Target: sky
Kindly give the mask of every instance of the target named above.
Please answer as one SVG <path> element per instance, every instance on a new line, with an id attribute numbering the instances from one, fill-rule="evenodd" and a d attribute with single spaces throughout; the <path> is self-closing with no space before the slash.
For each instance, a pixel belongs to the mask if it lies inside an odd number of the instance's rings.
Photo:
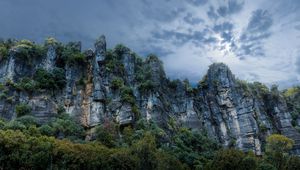
<path id="1" fill-rule="evenodd" d="M 81 41 L 84 48 L 93 48 L 94 41 L 103 33 L 106 37 L 109 49 L 120 43 L 124 44 L 140 55 L 145 56 L 151 53 L 158 55 L 163 62 L 168 77 L 182 79 L 187 78 L 193 83 L 197 83 L 205 75 L 210 64 L 220 62 L 227 64 L 238 78 L 249 81 L 259 81 L 268 85 L 278 84 L 280 88 L 285 88 L 300 84 L 300 0 L 295 0 L 84 0 L 0 0 L 0 37 L 7 38 L 27 39 L 41 43 L 50 35 L 63 42 L 74 41 Z"/>

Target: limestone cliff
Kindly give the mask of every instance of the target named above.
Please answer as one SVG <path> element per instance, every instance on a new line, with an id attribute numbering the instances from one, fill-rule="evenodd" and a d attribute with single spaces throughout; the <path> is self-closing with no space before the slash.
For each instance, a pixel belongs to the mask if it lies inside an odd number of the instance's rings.
<path id="1" fill-rule="evenodd" d="M 101 36 L 96 42 L 94 50 L 90 49 L 82 53 L 80 42 L 63 45 L 52 39 L 48 39 L 44 46 L 38 46 L 31 42 L 25 41 L 13 41 L 5 42 L 8 53 L 0 53 L 0 117 L 10 120 L 16 118 L 16 107 L 21 103 L 29 105 L 31 109 L 31 113 L 42 123 L 46 122 L 64 110 L 73 117 L 87 129 L 91 129 L 107 120 L 113 120 L 121 126 L 134 125 L 137 120 L 142 118 L 153 121 L 163 128 L 167 128 L 171 124 L 188 127 L 194 130 L 205 130 L 208 134 L 226 147 L 236 147 L 245 151 L 252 150 L 258 155 L 262 154 L 266 136 L 273 133 L 280 133 L 295 140 L 294 153 L 300 154 L 300 134 L 291 124 L 292 118 L 285 99 L 277 89 L 270 90 L 260 83 L 247 83 L 235 78 L 228 67 L 221 63 L 211 64 L 206 76 L 200 81 L 197 87 L 192 88 L 188 81 L 182 81 L 178 80 L 172 81 L 166 77 L 162 63 L 156 56 L 150 55 L 144 59 L 139 57 L 129 49 L 120 45 L 113 50 L 107 50 L 105 37 Z M 48 72 L 53 76 L 53 82 L 42 81 L 44 76 L 48 76 Z M 56 74 L 62 72 L 64 76 L 59 78 Z M 45 72 L 42 77 L 35 78 L 41 73 Z M 59 83 L 62 79 L 65 82 Z M 39 82 L 39 87 L 35 84 Z"/>

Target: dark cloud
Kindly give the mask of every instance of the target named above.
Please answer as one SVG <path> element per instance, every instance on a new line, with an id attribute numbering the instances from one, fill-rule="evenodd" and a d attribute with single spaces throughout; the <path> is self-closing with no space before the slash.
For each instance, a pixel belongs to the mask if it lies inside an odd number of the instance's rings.
<path id="1" fill-rule="evenodd" d="M 234 43 L 232 42 L 233 36 L 233 35 L 232 31 L 234 27 L 234 25 L 232 23 L 228 22 L 223 22 L 225 23 L 215 25 L 213 28 L 213 31 L 217 33 L 219 33 L 223 40 L 220 42 L 224 43 L 227 42 L 231 44 Z"/>
<path id="2" fill-rule="evenodd" d="M 215 25 L 213 28 L 214 31 L 218 33 L 226 31 L 231 31 L 233 29 L 234 25 L 232 23 L 228 22 L 223 22 L 225 23 Z"/>
<path id="3" fill-rule="evenodd" d="M 215 11 L 214 7 L 212 6 L 210 6 L 208 11 L 207 14 L 208 17 L 213 20 L 217 20 L 219 17 Z"/>
<path id="4" fill-rule="evenodd" d="M 197 46 L 202 46 L 206 44 L 218 42 L 217 41 L 215 37 L 207 36 L 207 30 L 191 32 L 192 33 L 182 33 L 177 31 L 173 31 L 165 30 L 162 32 L 153 32 L 152 34 L 154 38 L 164 40 L 170 40 L 175 44 L 178 46 L 180 46 L 188 42 L 192 42 L 193 43 Z"/>
<path id="5" fill-rule="evenodd" d="M 182 19 L 187 23 L 193 25 L 198 25 L 196 24 L 204 23 L 204 20 L 201 18 L 194 17 L 191 13 L 187 13 L 187 15 Z"/>
<path id="6" fill-rule="evenodd" d="M 263 32 L 269 29 L 273 23 L 272 17 L 271 17 L 270 13 L 266 10 L 259 9 L 259 10 L 254 11 L 251 18 L 250 17 L 250 22 L 248 23 L 247 30 L 249 32 Z"/>
<path id="7" fill-rule="evenodd" d="M 266 10 L 259 9 L 255 11 L 254 11 L 249 21 L 246 29 L 240 38 L 240 47 L 238 50 L 238 55 L 241 57 L 245 57 L 245 55 L 258 56 L 264 56 L 265 51 L 264 53 L 263 45 L 262 41 L 266 39 L 271 36 L 270 28 L 273 24 L 273 20 L 271 14 Z"/>
<path id="8" fill-rule="evenodd" d="M 223 17 L 225 17 L 232 14 L 237 13 L 242 10 L 243 6 L 244 6 L 244 2 L 239 2 L 236 0 L 229 0 L 227 4 L 223 6 L 220 6 L 217 10 L 218 14 Z"/>
<path id="9" fill-rule="evenodd" d="M 180 13 L 184 12 L 185 10 L 185 8 L 179 5 L 176 1 L 176 4 L 175 1 L 165 0 L 161 3 L 158 5 L 156 1 L 150 0 L 143 0 L 142 8 L 143 6 L 142 14 L 148 19 L 153 19 L 164 22 L 170 21 L 176 19 Z"/>
<path id="10" fill-rule="evenodd" d="M 200 6 L 205 4 L 209 1 L 207 0 L 187 0 L 187 2 L 191 3 L 193 5 Z"/>
<path id="11" fill-rule="evenodd" d="M 155 52 L 156 55 L 160 57 L 164 57 L 168 55 L 173 54 L 173 52 L 169 50 L 159 46 L 151 45 L 149 46 L 148 46 L 145 48 L 141 50 L 139 50 L 140 53 L 139 54 L 143 56 L 146 56 Z"/>

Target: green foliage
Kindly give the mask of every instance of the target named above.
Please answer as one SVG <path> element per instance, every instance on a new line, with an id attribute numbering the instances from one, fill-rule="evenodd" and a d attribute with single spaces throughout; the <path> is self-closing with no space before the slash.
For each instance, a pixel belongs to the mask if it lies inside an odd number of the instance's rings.
<path id="1" fill-rule="evenodd" d="M 268 153 L 277 152 L 284 153 L 288 153 L 291 148 L 292 150 L 292 147 L 294 143 L 294 141 L 282 135 L 276 134 L 272 134 L 274 135 L 270 135 L 267 139 L 267 145 L 266 152 Z"/>
<path id="2" fill-rule="evenodd" d="M 172 89 L 176 89 L 179 83 L 180 84 L 181 83 L 179 79 L 175 79 L 177 80 L 169 81 L 171 82 L 167 85 Z"/>
<path id="3" fill-rule="evenodd" d="M 189 81 L 190 80 L 186 79 L 184 81 L 183 79 L 184 86 L 186 90 L 186 91 L 190 93 L 194 91 L 193 87 L 191 86 Z"/>
<path id="4" fill-rule="evenodd" d="M 0 61 L 1 61 L 6 58 L 7 58 L 8 54 L 8 50 L 7 47 L 3 46 L 5 45 L 0 44 Z"/>
<path id="5" fill-rule="evenodd" d="M 53 129 L 46 129 L 49 127 L 43 127 L 43 133 L 46 134 L 54 134 L 55 137 L 63 138 L 76 139 L 82 139 L 84 135 L 84 131 L 83 127 L 74 120 L 67 114 L 61 114 L 60 117 L 58 117 L 54 119 L 50 122 L 47 125 Z"/>
<path id="6" fill-rule="evenodd" d="M 245 170 L 256 170 L 258 162 L 258 161 L 254 154 L 253 155 L 249 155 L 243 158 L 243 159 L 240 165 L 240 169 Z"/>
<path id="7" fill-rule="evenodd" d="M 57 46 L 59 43 L 56 39 L 52 37 L 48 37 L 45 41 L 45 46 Z"/>
<path id="8" fill-rule="evenodd" d="M 138 88 L 141 92 L 145 92 L 153 90 L 155 87 L 154 83 L 150 80 L 146 80 L 146 81 L 139 84 Z"/>
<path id="9" fill-rule="evenodd" d="M 126 86 L 123 86 L 121 89 L 121 98 L 122 102 L 125 102 L 130 104 L 133 105 L 135 104 L 135 100 L 132 89 Z"/>
<path id="10" fill-rule="evenodd" d="M 268 92 L 270 92 L 268 87 L 265 85 L 259 82 L 254 82 L 249 84 L 248 83 L 249 88 L 253 91 L 256 96 L 263 97 L 268 94 L 270 93 Z"/>
<path id="11" fill-rule="evenodd" d="M 241 90 L 244 95 L 249 96 L 251 93 L 251 91 L 249 87 L 249 83 L 246 81 L 237 79 L 236 81 L 238 86 Z"/>
<path id="12" fill-rule="evenodd" d="M 7 169 L 88 169 L 146 169 L 184 169 L 183 164 L 173 156 L 161 150 L 157 149 L 154 136 L 146 132 L 142 139 L 135 141 L 132 146 L 120 148 L 112 148 L 110 149 L 96 142 L 90 142 L 82 144 L 71 142 L 67 140 L 57 140 L 51 137 L 30 135 L 17 130 L 16 131 L 10 130 L 0 130 L 0 168 Z"/>
<path id="13" fill-rule="evenodd" d="M 18 121 L 11 121 L 7 123 L 6 123 L 4 127 L 2 128 L 4 129 L 19 130 L 25 130 L 26 128 L 26 126 L 20 122 Z"/>
<path id="14" fill-rule="evenodd" d="M 111 147 L 116 146 L 117 143 L 116 138 L 117 134 L 116 125 L 112 122 L 107 121 L 103 124 L 105 125 L 98 126 L 96 129 L 96 140 L 100 142 L 104 145 L 108 147 Z"/>
<path id="15" fill-rule="evenodd" d="M 293 88 L 288 88 L 288 89 L 283 92 L 285 93 L 283 93 L 285 97 L 291 97 L 299 93 L 300 93 L 300 87 L 291 87 Z"/>
<path id="16" fill-rule="evenodd" d="M 300 169 L 300 160 L 299 156 L 291 156 L 289 157 L 284 169 L 287 170 L 296 170 Z"/>
<path id="17" fill-rule="evenodd" d="M 265 157 L 266 161 L 272 164 L 278 169 L 282 169 L 286 163 L 287 159 L 288 153 L 292 148 L 294 143 L 294 141 L 282 135 L 276 134 L 272 134 L 274 135 L 270 135 L 266 140 L 267 141 Z"/>
<path id="18" fill-rule="evenodd" d="M 120 52 L 123 50 L 117 50 L 111 51 L 113 50 L 108 50 L 105 55 L 105 68 L 107 72 L 113 73 L 119 76 L 125 75 L 124 74 L 125 70 L 124 65 L 121 60 L 123 52 Z"/>
<path id="19" fill-rule="evenodd" d="M 46 124 L 44 125 L 43 125 L 40 127 L 39 128 L 40 133 L 43 135 L 48 136 L 54 136 L 56 132 L 56 130 L 47 124 Z"/>
<path id="20" fill-rule="evenodd" d="M 111 88 L 115 90 L 120 89 L 122 86 L 123 88 L 124 83 L 123 79 L 118 77 L 116 78 L 114 78 L 111 83 Z"/>
<path id="21" fill-rule="evenodd" d="M 258 170 L 277 170 L 272 164 L 264 162 L 263 162 L 260 164 L 259 165 L 257 169 Z"/>
<path id="22" fill-rule="evenodd" d="M 146 62 L 161 62 L 158 57 L 154 54 L 149 54 L 146 59 Z"/>
<path id="23" fill-rule="evenodd" d="M 18 122 L 19 122 L 27 127 L 29 127 L 33 125 L 36 126 L 38 124 L 36 118 L 32 116 L 28 115 L 26 115 L 24 116 L 19 117 L 15 120 Z"/>
<path id="24" fill-rule="evenodd" d="M 28 104 L 24 103 L 19 103 L 21 104 L 16 105 L 15 109 L 17 116 L 17 117 L 21 117 L 22 116 L 31 114 L 31 110 L 32 110 L 30 106 Z"/>
<path id="25" fill-rule="evenodd" d="M 208 87 L 207 81 L 209 80 L 207 80 L 208 78 L 206 74 L 200 82 L 199 80 L 198 87 L 198 88 L 205 89 L 209 88 Z"/>
<path id="26" fill-rule="evenodd" d="M 78 50 L 74 48 L 71 46 L 67 46 L 65 47 L 64 47 L 61 54 L 61 58 L 64 62 L 65 63 L 72 65 L 77 64 L 81 64 L 86 62 L 86 58 L 85 55 Z"/>
<path id="27" fill-rule="evenodd" d="M 49 89 L 56 90 L 60 89 L 64 87 L 66 82 L 65 73 L 63 69 L 59 68 L 55 68 L 50 72 L 44 69 L 40 68 L 38 68 L 34 76 L 34 80 L 36 81 L 37 85 L 38 88 L 43 89 Z"/>
<path id="28" fill-rule="evenodd" d="M 21 60 L 30 65 L 32 64 L 32 59 L 41 57 L 45 55 L 46 53 L 46 51 L 44 47 L 39 45 L 37 45 L 27 40 L 22 40 L 18 42 L 14 48 L 16 49 L 16 54 L 15 56 L 16 58 Z"/>
<path id="29" fill-rule="evenodd" d="M 220 149 L 219 145 L 207 137 L 204 132 L 192 131 L 186 128 L 180 128 L 173 125 L 171 134 L 166 132 L 151 121 L 139 120 L 134 127 L 125 127 L 120 133 L 116 124 L 107 120 L 100 126 L 96 127 L 96 141 L 86 142 L 73 139 L 83 139 L 81 128 L 75 127 L 79 125 L 66 114 L 59 114 L 61 115 L 50 122 L 39 127 L 34 118 L 30 116 L 23 116 L 13 121 L 7 122 L 0 120 L 0 168 L 3 169 L 100 169 L 143 169 L 147 170 L 156 169 L 199 169 L 220 170 L 224 169 L 237 170 L 241 169 L 246 170 L 299 169 L 299 157 L 294 156 L 286 157 L 285 162 L 278 168 L 278 158 L 270 160 L 268 148 L 268 155 L 261 158 L 256 156 L 252 153 L 245 153 L 241 151 L 233 149 Z M 267 139 L 268 147 L 272 146 L 273 152 L 288 152 L 290 145 L 290 141 L 281 136 L 273 135 Z M 72 139 L 73 142 L 65 139 L 59 140 L 49 136 Z M 281 147 L 274 151 L 274 146 Z"/>
<path id="30" fill-rule="evenodd" d="M 20 90 L 23 90 L 28 92 L 32 92 L 36 90 L 36 85 L 37 85 L 35 81 L 32 79 L 28 77 L 26 77 L 22 78 L 16 85 L 16 88 Z"/>
<path id="31" fill-rule="evenodd" d="M 130 50 L 130 49 L 122 44 L 117 44 L 114 49 L 114 53 L 118 56 L 118 59 L 121 59 L 121 57 L 125 52 L 129 52 Z"/>
<path id="32" fill-rule="evenodd" d="M 200 159 L 202 160 L 202 163 L 207 163 L 207 161 L 213 157 L 215 153 L 219 148 L 218 144 L 209 138 L 209 137 L 202 133 L 195 131 L 191 131 L 186 128 L 180 128 L 177 132 L 172 138 L 172 144 L 169 151 L 170 152 L 177 158 L 188 165 L 192 168 L 196 166 L 196 162 Z"/>
<path id="33" fill-rule="evenodd" d="M 232 149 L 228 149 L 226 150 L 222 150 L 218 151 L 218 152 L 214 158 L 209 169 L 214 170 L 235 170 L 239 170 L 245 156 L 245 154 L 241 151 Z"/>

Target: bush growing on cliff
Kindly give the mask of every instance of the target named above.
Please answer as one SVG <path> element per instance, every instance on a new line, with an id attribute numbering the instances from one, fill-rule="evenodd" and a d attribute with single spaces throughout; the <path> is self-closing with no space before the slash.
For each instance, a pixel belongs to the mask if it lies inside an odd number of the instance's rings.
<path id="1" fill-rule="evenodd" d="M 84 131 L 83 127 L 77 122 L 67 114 L 60 114 L 59 117 L 55 118 L 47 124 L 48 126 L 41 127 L 42 130 L 44 134 L 52 134 L 56 137 L 61 138 L 66 138 L 74 140 L 81 139 L 83 139 Z M 51 129 L 48 128 L 50 127 Z"/>
<path id="2" fill-rule="evenodd" d="M 0 61 L 1 61 L 6 58 L 7 58 L 8 54 L 8 50 L 4 45 L 0 44 Z"/>
<path id="3" fill-rule="evenodd" d="M 32 91 L 36 90 L 36 82 L 30 78 L 28 77 L 24 77 L 26 78 L 22 78 L 16 85 L 16 88 L 20 90 L 24 90 L 30 92 L 34 92 Z"/>
<path id="4" fill-rule="evenodd" d="M 135 104 L 135 100 L 132 89 L 130 87 L 124 86 L 121 88 L 121 98 L 122 102 L 125 102 L 130 104 L 133 105 Z"/>
<path id="5" fill-rule="evenodd" d="M 129 53 L 130 49 L 122 44 L 117 44 L 114 49 L 114 52 L 119 60 L 122 59 L 122 56 L 127 50 Z"/>
<path id="6" fill-rule="evenodd" d="M 124 82 L 122 78 L 116 77 L 118 78 L 114 78 L 111 83 L 111 88 L 115 90 L 120 89 L 124 84 Z"/>
<path id="7" fill-rule="evenodd" d="M 32 59 L 37 58 L 44 56 L 45 56 L 46 52 L 45 48 L 42 46 L 35 44 L 30 41 L 26 40 L 22 40 L 18 42 L 14 48 L 16 49 L 16 53 L 15 56 L 16 58 L 21 60 L 30 65 L 32 64 Z"/>
<path id="8" fill-rule="evenodd" d="M 108 147 L 113 147 L 117 145 L 117 128 L 116 124 L 110 121 L 106 120 L 103 125 L 98 126 L 96 129 L 96 140 L 100 142 L 104 145 Z"/>
<path id="9" fill-rule="evenodd" d="M 145 82 L 140 83 L 138 88 L 141 92 L 145 92 L 153 90 L 155 87 L 154 83 L 150 80 L 146 80 Z"/>
<path id="10" fill-rule="evenodd" d="M 30 106 L 28 104 L 24 103 L 19 103 L 21 104 L 16 105 L 15 109 L 17 116 L 17 117 L 21 117 L 22 116 L 31 114 L 31 110 L 32 110 Z"/>
<path id="11" fill-rule="evenodd" d="M 116 52 L 112 50 L 107 50 L 105 54 L 105 67 L 106 71 L 111 72 L 109 73 L 114 73 L 116 75 L 120 76 L 124 75 L 125 70 L 124 65 L 121 60 L 121 54 L 118 54 L 122 52 Z M 118 49 L 117 51 L 119 51 Z"/>
<path id="12" fill-rule="evenodd" d="M 34 80 L 37 82 L 37 86 L 42 89 L 50 89 L 55 90 L 60 89 L 64 87 L 66 82 L 65 73 L 63 69 L 59 68 L 55 68 L 50 72 L 44 69 L 40 68 L 39 70 L 38 68 L 34 76 Z"/>

